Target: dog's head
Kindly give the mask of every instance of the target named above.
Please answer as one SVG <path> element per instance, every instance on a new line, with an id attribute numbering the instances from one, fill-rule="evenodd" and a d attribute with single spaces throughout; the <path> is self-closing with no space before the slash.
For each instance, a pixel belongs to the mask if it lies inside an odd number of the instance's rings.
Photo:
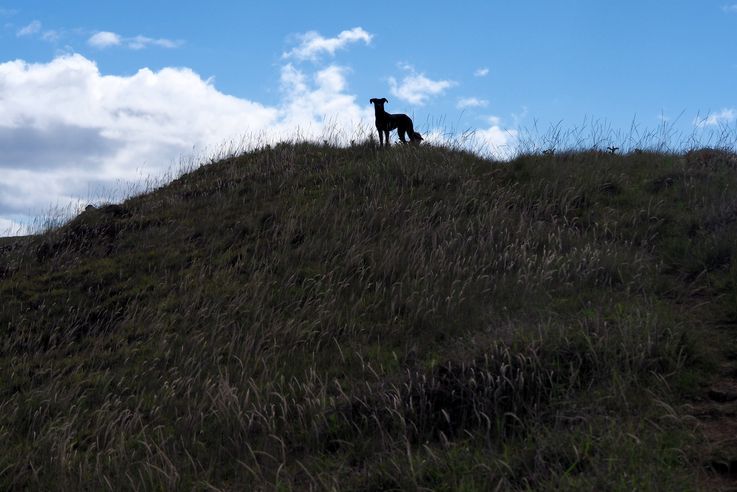
<path id="1" fill-rule="evenodd" d="M 383 108 L 383 105 L 389 101 L 385 98 L 370 98 L 370 103 L 375 105 L 376 107 Z"/>

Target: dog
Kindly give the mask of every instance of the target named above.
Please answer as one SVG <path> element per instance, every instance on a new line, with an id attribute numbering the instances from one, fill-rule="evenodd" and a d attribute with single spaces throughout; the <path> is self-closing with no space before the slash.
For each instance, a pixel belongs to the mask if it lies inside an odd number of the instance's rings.
<path id="1" fill-rule="evenodd" d="M 405 133 L 409 136 L 410 143 L 418 143 L 423 140 L 422 136 L 417 132 L 414 131 L 412 120 L 405 114 L 389 114 L 384 109 L 384 104 L 389 102 L 386 98 L 372 98 L 369 103 L 374 104 L 375 112 L 375 123 L 379 136 L 380 145 L 384 145 L 384 141 L 386 141 L 386 146 L 390 146 L 389 132 L 396 129 L 402 143 L 408 143 L 405 139 Z"/>

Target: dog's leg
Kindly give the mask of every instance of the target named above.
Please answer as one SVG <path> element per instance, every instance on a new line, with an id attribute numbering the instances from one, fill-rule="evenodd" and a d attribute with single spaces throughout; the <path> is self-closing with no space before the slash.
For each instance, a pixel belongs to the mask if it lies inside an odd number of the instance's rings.
<path id="1" fill-rule="evenodd" d="M 411 143 L 419 142 L 423 140 L 420 134 L 419 133 L 414 131 L 413 125 L 411 121 L 410 120 L 408 129 L 409 139 Z"/>
<path id="2" fill-rule="evenodd" d="M 390 132 L 389 130 L 385 130 L 384 132 L 385 136 L 385 140 L 386 144 L 387 147 L 391 145 L 390 142 Z"/>
<path id="3" fill-rule="evenodd" d="M 401 127 L 397 127 L 399 128 L 397 129 L 399 138 L 402 143 L 406 143 L 405 136 L 405 129 Z"/>
<path id="4" fill-rule="evenodd" d="M 408 126 L 407 130 L 409 137 L 410 142 L 413 143 L 422 141 L 423 139 L 421 135 L 418 132 L 414 131 L 413 124 L 411 120 L 408 122 Z"/>
<path id="5" fill-rule="evenodd" d="M 408 118 L 407 124 L 407 128 L 406 128 L 409 138 L 410 143 L 415 141 L 415 134 L 412 120 Z"/>

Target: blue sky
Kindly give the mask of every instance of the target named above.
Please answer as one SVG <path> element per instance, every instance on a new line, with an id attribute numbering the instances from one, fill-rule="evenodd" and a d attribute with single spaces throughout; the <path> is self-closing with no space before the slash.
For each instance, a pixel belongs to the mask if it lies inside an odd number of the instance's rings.
<path id="1" fill-rule="evenodd" d="M 552 124 L 596 134 L 595 128 L 611 128 L 605 142 L 625 147 L 634 121 L 640 135 L 666 125 L 676 145 L 693 133 L 734 132 L 737 115 L 737 2 L 701 0 L 578 1 L 394 2 L 158 2 L 16 1 L 0 0 L 0 231 L 14 229 L 53 207 L 68 208 L 115 196 L 129 182 L 145 176 L 160 176 L 193 153 L 201 157 L 227 147 L 298 137 L 319 139 L 338 128 L 344 141 L 360 137 L 371 131 L 370 97 L 388 97 L 387 110 L 413 115 L 416 128 L 431 141 L 462 136 L 464 131 L 473 130 L 473 146 L 499 155 L 514 149 L 525 130 L 537 125 L 543 135 Z"/>

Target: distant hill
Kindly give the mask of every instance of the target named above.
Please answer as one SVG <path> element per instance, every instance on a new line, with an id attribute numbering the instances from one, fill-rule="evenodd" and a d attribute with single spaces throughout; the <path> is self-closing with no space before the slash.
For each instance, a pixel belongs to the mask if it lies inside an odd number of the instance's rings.
<path id="1" fill-rule="evenodd" d="M 710 412 L 724 425 L 732 392 L 716 387 L 732 382 L 737 316 L 737 162 L 730 152 L 706 149 L 682 155 L 643 152 L 621 155 L 592 151 L 520 156 L 509 162 L 492 162 L 468 153 L 433 146 L 380 148 L 367 144 L 343 148 L 312 144 L 282 144 L 207 164 L 165 186 L 121 203 L 90 208 L 56 230 L 0 246 L 0 488 L 16 490 L 271 490 L 681 490 L 727 484 L 737 452 L 712 438 L 694 408 Z"/>

